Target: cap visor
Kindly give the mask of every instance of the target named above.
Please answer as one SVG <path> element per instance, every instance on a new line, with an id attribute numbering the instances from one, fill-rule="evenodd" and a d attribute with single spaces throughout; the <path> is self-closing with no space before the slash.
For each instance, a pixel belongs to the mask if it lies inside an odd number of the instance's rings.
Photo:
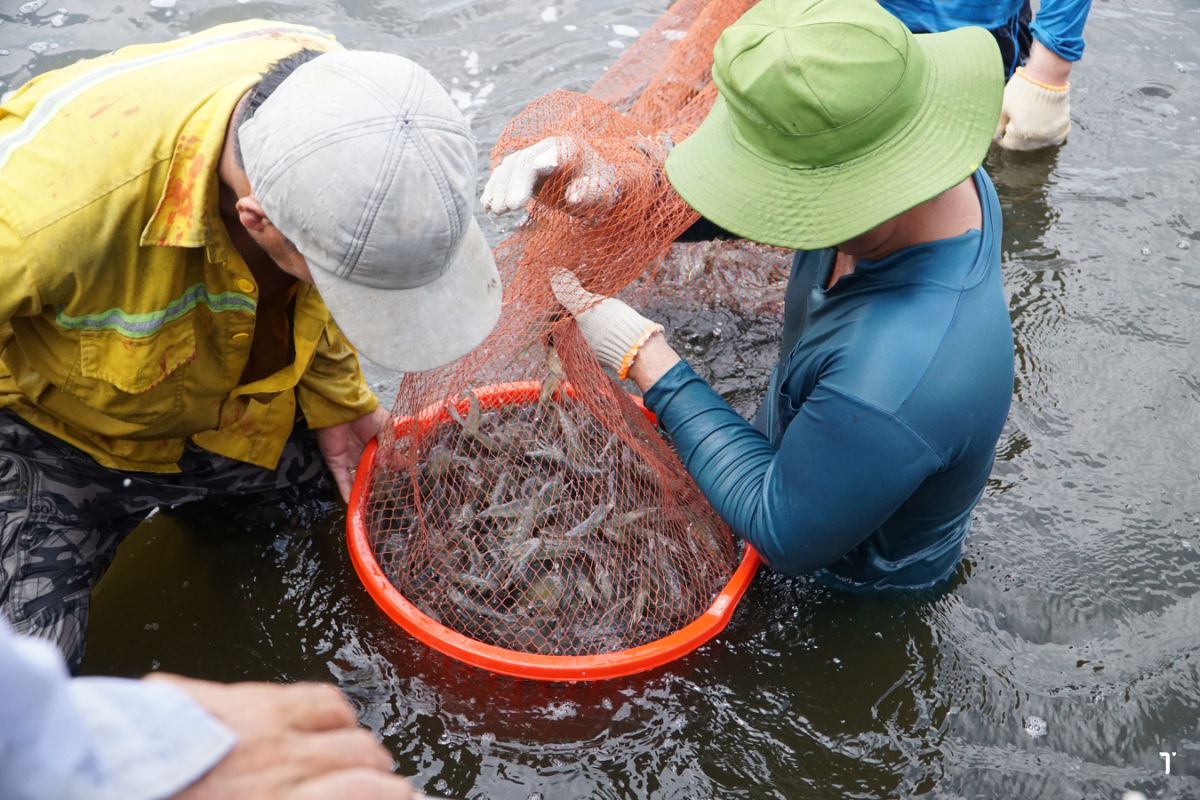
<path id="1" fill-rule="evenodd" d="M 467 354 L 484 340 L 496 324 L 500 312 L 502 294 L 500 278 L 492 253 L 476 221 L 472 219 L 454 261 L 442 276 L 432 283 L 413 289 L 388 290 L 353 283 L 321 269 L 311 270 L 316 285 L 338 326 L 362 354 L 379 365 L 402 372 L 424 371 L 448 364 Z"/>
<path id="2" fill-rule="evenodd" d="M 701 215 L 727 230 L 754 241 L 797 249 L 819 249 L 845 242 L 956 185 L 978 169 L 990 145 L 999 116 L 1003 89 L 1002 68 L 993 36 L 981 28 L 966 28 L 944 33 L 915 36 L 929 61 L 923 104 L 904 129 L 867 154 L 853 160 L 826 167 L 803 167 L 770 161 L 746 148 L 736 140 L 726 103 L 719 97 L 703 123 L 670 153 L 664 168 L 675 190 Z"/>

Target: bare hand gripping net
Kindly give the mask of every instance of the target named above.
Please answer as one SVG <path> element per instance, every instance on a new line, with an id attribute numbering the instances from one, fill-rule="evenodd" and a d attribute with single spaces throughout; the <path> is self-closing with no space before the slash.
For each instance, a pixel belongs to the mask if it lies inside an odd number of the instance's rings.
<path id="1" fill-rule="evenodd" d="M 716 96 L 709 73 L 716 36 L 751 5 L 747 0 L 679 0 L 635 43 L 586 96 L 558 90 L 538 99 L 510 122 L 493 152 L 493 161 L 550 136 L 570 137 L 578 146 L 561 148 L 567 163 L 538 193 L 523 224 L 494 251 L 506 292 L 500 323 L 483 345 L 465 358 L 440 370 L 404 376 L 394 408 L 397 427 L 381 437 L 358 484 L 350 528 L 363 538 L 356 566 L 377 600 L 387 593 L 409 617 L 423 617 L 421 639 L 461 658 L 465 638 L 490 654 L 489 669 L 534 677 L 586 678 L 602 673 L 526 671 L 517 662 L 548 664 L 542 657 L 573 659 L 577 668 L 591 657 L 624 654 L 670 637 L 705 616 L 738 570 L 739 548 L 638 402 L 602 369 L 551 291 L 549 277 L 558 268 L 572 269 L 589 291 L 614 295 L 645 272 L 697 217 L 664 180 L 660 165 L 668 149 L 698 125 Z M 585 174 L 601 174 L 599 194 L 588 210 L 565 202 L 570 182 Z M 609 667 L 607 675 L 636 671 Z M 712 636 L 719 626 L 681 652 Z"/>

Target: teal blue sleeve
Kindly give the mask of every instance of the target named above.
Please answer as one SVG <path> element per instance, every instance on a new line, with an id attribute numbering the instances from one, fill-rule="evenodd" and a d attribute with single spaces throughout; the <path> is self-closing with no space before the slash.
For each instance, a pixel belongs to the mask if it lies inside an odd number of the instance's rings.
<path id="1" fill-rule="evenodd" d="M 1091 0 L 1043 0 L 1041 5 L 1031 26 L 1031 31 L 1038 41 L 1063 59 L 1074 62 L 1081 58 L 1084 50 L 1083 32 L 1091 6 Z"/>
<path id="2" fill-rule="evenodd" d="M 750 543 L 774 570 L 793 575 L 808 573 L 831 564 L 871 535 L 941 463 L 925 442 L 897 418 L 836 389 L 817 385 L 791 420 L 776 449 L 765 436 L 743 419 L 682 360 L 645 393 L 646 406 L 653 411 L 704 495 L 736 533 Z"/>

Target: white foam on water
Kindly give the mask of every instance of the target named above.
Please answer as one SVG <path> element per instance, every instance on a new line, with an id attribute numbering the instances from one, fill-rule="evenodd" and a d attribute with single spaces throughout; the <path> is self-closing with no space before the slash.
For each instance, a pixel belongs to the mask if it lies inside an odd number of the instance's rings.
<path id="1" fill-rule="evenodd" d="M 619 40 L 610 40 L 607 45 L 616 49 L 622 49 L 626 46 L 625 43 Z"/>
<path id="2" fill-rule="evenodd" d="M 578 26 L 571 24 L 567 24 L 563 26 L 564 31 L 573 32 L 578 30 Z"/>
<path id="3" fill-rule="evenodd" d="M 577 716 L 578 710 L 578 705 L 570 701 L 560 701 L 551 703 L 541 709 L 547 718 L 553 720 L 560 720 Z"/>
<path id="4" fill-rule="evenodd" d="M 541 21 L 548 23 L 556 21 L 558 18 L 558 11 L 556 7 L 551 6 L 546 8 L 541 12 L 540 17 Z"/>
<path id="5" fill-rule="evenodd" d="M 51 43 L 44 41 L 38 41 L 29 44 L 27 49 L 37 55 L 43 54 L 52 48 Z"/>
<path id="6" fill-rule="evenodd" d="M 469 119 L 472 115 L 470 111 L 484 105 L 486 98 L 495 90 L 495 84 L 492 80 L 481 85 L 480 81 L 471 81 L 470 86 L 476 90 L 473 92 L 455 87 L 450 88 L 448 93 L 452 101 Z"/>
<path id="7" fill-rule="evenodd" d="M 631 26 L 620 24 L 613 24 L 611 27 L 614 33 L 620 36 L 632 37 L 636 37 L 639 35 L 639 31 L 635 28 Z"/>
<path id="8" fill-rule="evenodd" d="M 1031 737 L 1036 739 L 1046 735 L 1048 731 L 1048 724 L 1042 717 L 1031 716 L 1024 719 L 1024 731 Z"/>
<path id="9" fill-rule="evenodd" d="M 477 51 L 472 51 L 462 50 L 461 53 L 465 59 L 464 65 L 468 73 L 472 75 L 479 73 L 479 55 Z"/>
<path id="10" fill-rule="evenodd" d="M 150 7 L 158 9 L 170 9 L 176 7 L 176 0 L 150 0 Z"/>
<path id="11" fill-rule="evenodd" d="M 29 0 L 18 7 L 17 13 L 21 15 L 26 15 L 34 13 L 39 10 L 47 4 L 48 0 Z"/>

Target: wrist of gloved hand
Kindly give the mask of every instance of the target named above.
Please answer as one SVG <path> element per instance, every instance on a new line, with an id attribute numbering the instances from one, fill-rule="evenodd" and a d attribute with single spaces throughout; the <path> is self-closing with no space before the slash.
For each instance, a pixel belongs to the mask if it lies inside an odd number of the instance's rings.
<path id="1" fill-rule="evenodd" d="M 602 365 L 616 372 L 618 378 L 624 380 L 640 349 L 652 335 L 663 331 L 663 327 L 642 315 L 620 300 L 609 298 L 576 316 L 576 320 L 587 342 Z"/>
<path id="2" fill-rule="evenodd" d="M 600 363 L 617 373 L 618 377 L 624 381 L 640 349 L 652 335 L 663 331 L 662 326 L 643 316 L 622 301 L 587 291 L 571 271 L 561 269 L 552 271 L 550 278 L 551 288 L 559 302 L 573 315 L 585 339 Z"/>
<path id="3" fill-rule="evenodd" d="M 1030 77 L 1023 68 L 1019 68 L 1005 87 L 1001 117 L 994 140 L 1003 148 L 1013 150 L 1032 150 L 1064 143 L 1070 128 L 1069 85 L 1053 86 Z"/>

